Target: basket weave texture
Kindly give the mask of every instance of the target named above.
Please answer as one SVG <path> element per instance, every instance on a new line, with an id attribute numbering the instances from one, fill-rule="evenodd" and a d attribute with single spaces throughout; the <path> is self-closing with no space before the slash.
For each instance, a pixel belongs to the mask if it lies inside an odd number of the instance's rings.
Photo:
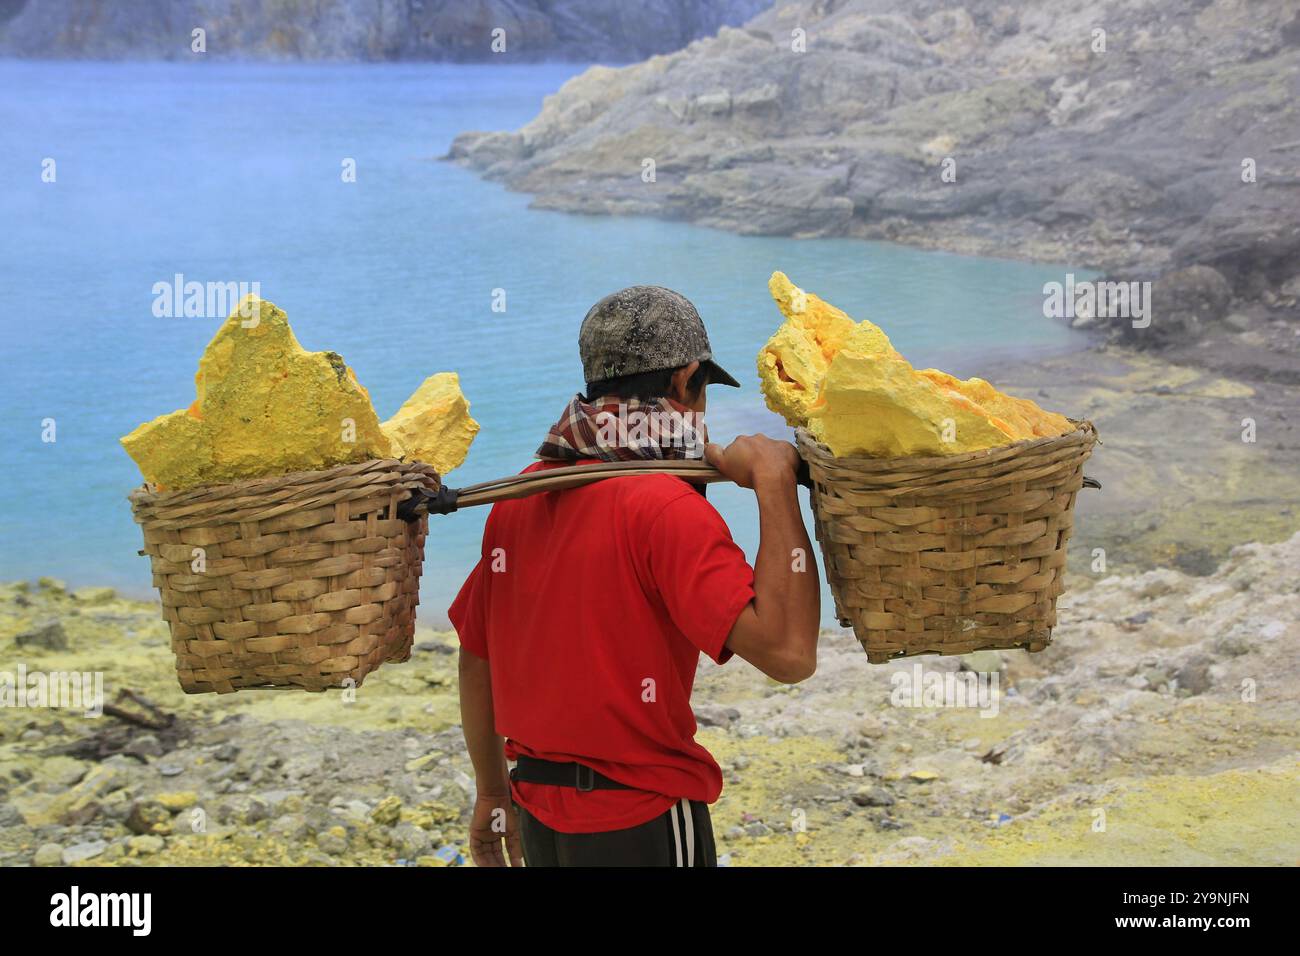
<path id="1" fill-rule="evenodd" d="M 944 457 L 883 459 L 838 458 L 801 428 L 796 431 L 797 444 L 813 479 L 812 501 L 816 531 L 840 624 L 852 627 L 872 663 L 921 654 L 965 654 L 984 649 L 1025 648 L 1033 652 L 1047 647 L 1056 618 L 1056 600 L 1062 589 L 1075 498 L 1083 483 L 1083 467 L 1097 439 L 1093 423 L 1084 421 L 1070 434 L 1025 441 L 1002 447 Z"/>
<path id="2" fill-rule="evenodd" d="M 316 691 L 361 680 L 384 662 L 408 659 L 413 637 L 427 518 L 409 522 L 397 516 L 397 505 L 418 488 L 436 492 L 440 480 L 431 465 L 373 460 L 329 469 L 169 493 L 139 489 L 129 495 L 135 519 L 142 527 L 145 546 L 170 632 L 179 681 L 186 693 L 227 693 L 250 688 L 299 688 Z"/>

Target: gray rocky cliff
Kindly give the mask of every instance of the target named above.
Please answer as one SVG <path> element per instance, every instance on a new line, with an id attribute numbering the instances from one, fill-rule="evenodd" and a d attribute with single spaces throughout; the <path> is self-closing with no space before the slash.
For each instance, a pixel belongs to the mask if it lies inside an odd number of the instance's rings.
<path id="1" fill-rule="evenodd" d="M 626 62 L 681 48 L 695 38 L 713 34 L 723 25 L 742 23 L 764 8 L 771 0 L 425 0 L 311 0 L 292 4 L 275 0 L 0 0 L 0 55 L 37 58 L 182 59 L 191 56 L 191 31 L 204 28 L 208 55 L 217 58 L 316 60 L 450 60 L 457 61 L 566 59 L 587 62 Z M 493 29 L 505 30 L 505 54 L 492 52 Z"/>

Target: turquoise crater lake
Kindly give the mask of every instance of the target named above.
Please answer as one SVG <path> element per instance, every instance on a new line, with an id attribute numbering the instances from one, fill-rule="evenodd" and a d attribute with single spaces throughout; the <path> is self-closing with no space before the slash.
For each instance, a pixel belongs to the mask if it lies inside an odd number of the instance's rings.
<path id="1" fill-rule="evenodd" d="M 763 406 L 754 365 L 756 353 L 781 319 L 765 288 L 775 268 L 849 312 L 880 323 L 912 362 L 975 375 L 992 360 L 1076 347 L 1083 337 L 1042 316 L 1043 283 L 1063 280 L 1066 267 L 967 257 L 857 241 L 742 237 L 668 221 L 577 216 L 529 209 L 527 198 L 437 159 L 461 130 L 517 128 L 538 112 L 542 98 L 581 68 L 571 65 L 377 65 L 119 64 L 0 62 L 0 324 L 0 404 L 6 471 L 0 490 L 0 580 L 54 575 L 79 584 L 108 584 L 145 597 L 151 577 L 125 497 L 140 477 L 116 440 L 143 421 L 191 404 L 198 357 L 221 319 L 155 316 L 153 286 L 178 274 L 199 282 L 258 282 L 263 296 L 285 309 L 304 348 L 341 352 L 386 418 L 430 373 L 456 370 L 482 429 L 465 465 L 447 479 L 455 487 L 522 469 L 566 400 L 582 387 L 575 343 L 579 322 L 594 300 L 637 282 L 672 286 L 694 300 L 706 322 L 717 358 L 745 387 L 710 389 L 708 422 L 715 441 L 753 430 L 789 437 L 789 428 Z M 476 558 L 485 508 L 431 519 L 421 610 L 423 624 L 445 625 L 445 609 Z M 757 516 L 751 492 L 716 485 L 708 492 L 752 560 L 757 548 Z M 496 289 L 505 291 L 505 312 L 492 309 Z M 355 162 L 356 182 L 342 181 L 347 160 Z"/>

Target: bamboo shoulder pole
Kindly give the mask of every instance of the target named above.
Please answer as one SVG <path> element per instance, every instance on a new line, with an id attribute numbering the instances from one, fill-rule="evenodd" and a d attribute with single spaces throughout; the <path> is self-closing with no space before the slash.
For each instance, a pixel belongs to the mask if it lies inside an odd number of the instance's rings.
<path id="1" fill-rule="evenodd" d="M 698 460 L 612 462 L 588 465 L 565 466 L 524 474 L 515 475 L 467 486 L 456 491 L 455 505 L 457 509 L 525 497 L 535 494 L 584 486 L 607 478 L 663 474 L 673 475 L 694 483 L 705 484 L 727 480 L 713 466 Z"/>

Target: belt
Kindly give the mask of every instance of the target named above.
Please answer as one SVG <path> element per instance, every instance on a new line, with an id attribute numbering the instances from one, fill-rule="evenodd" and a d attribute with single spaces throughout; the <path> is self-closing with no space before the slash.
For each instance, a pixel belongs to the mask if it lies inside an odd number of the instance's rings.
<path id="1" fill-rule="evenodd" d="M 574 787 L 581 792 L 596 790 L 635 789 L 605 776 L 584 765 L 573 762 L 556 762 L 520 755 L 517 760 L 515 768 L 510 771 L 511 781 Z"/>

